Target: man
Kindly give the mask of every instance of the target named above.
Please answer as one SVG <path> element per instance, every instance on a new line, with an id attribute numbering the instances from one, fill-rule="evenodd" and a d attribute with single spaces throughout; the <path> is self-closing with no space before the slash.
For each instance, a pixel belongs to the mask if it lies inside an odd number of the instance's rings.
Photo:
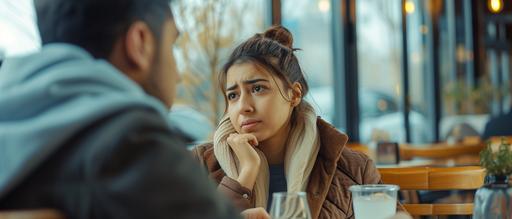
<path id="1" fill-rule="evenodd" d="M 217 196 L 214 186 L 201 173 L 177 135 L 172 132 L 165 121 L 167 110 L 172 104 L 178 77 L 172 52 L 172 46 L 178 36 L 168 0 L 34 0 L 43 47 L 40 52 L 25 57 L 8 59 L 3 64 L 0 75 L 0 210 L 49 208 L 61 210 L 67 218 L 231 218 L 239 216 L 225 201 Z"/>
<path id="2" fill-rule="evenodd" d="M 512 111 L 511 109 L 508 113 L 492 118 L 486 123 L 484 131 L 482 137 L 482 139 L 486 140 L 494 136 L 512 136 Z"/>
<path id="3" fill-rule="evenodd" d="M 509 111 L 500 115 L 493 117 L 492 116 L 486 124 L 482 135 L 481 138 L 485 140 L 488 140 L 493 137 L 506 136 L 512 136 L 512 107 L 509 107 Z M 512 81 L 509 81 L 509 87 L 511 87 L 512 85 Z M 508 94 L 512 96 L 512 92 Z"/>

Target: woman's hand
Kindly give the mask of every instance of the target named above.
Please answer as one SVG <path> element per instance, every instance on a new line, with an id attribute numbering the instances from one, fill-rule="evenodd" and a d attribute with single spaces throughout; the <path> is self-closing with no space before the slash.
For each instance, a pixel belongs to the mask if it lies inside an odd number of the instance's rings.
<path id="1" fill-rule="evenodd" d="M 241 134 L 236 133 L 228 135 L 227 141 L 229 145 L 237 157 L 240 163 L 240 170 L 238 179 L 236 179 L 241 185 L 251 190 L 252 190 L 258 174 L 261 161 L 259 156 L 254 147 L 258 145 L 258 142 L 255 136 L 251 134 Z"/>
<path id="2" fill-rule="evenodd" d="M 241 214 L 244 218 L 245 219 L 270 219 L 270 217 L 266 210 L 260 207 L 256 208 L 252 208 L 244 210 Z"/>

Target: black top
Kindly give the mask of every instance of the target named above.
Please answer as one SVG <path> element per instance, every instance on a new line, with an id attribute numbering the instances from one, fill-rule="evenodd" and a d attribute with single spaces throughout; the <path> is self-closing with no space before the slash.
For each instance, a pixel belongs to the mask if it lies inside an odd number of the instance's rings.
<path id="1" fill-rule="evenodd" d="M 284 166 L 283 164 L 279 164 L 277 165 L 269 165 L 269 193 L 267 207 L 267 211 L 271 212 L 270 211 L 271 206 L 272 202 L 272 194 L 276 192 L 286 192 L 287 190 L 287 185 L 285 173 Z"/>
<path id="2" fill-rule="evenodd" d="M 508 136 L 512 135 L 512 111 L 511 111 L 506 114 L 493 118 L 486 124 L 482 139 L 488 139 L 489 137 L 496 136 Z"/>

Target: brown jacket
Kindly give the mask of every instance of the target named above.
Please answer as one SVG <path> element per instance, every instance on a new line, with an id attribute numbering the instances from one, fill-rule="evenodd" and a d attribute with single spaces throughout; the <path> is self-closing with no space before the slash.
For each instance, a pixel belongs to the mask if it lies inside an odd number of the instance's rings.
<path id="1" fill-rule="evenodd" d="M 313 168 L 306 191 L 308 196 L 308 203 L 311 210 L 312 218 L 354 218 L 351 193 L 348 189 L 351 185 L 366 184 L 375 184 L 380 183 L 380 175 L 373 162 L 365 155 L 345 147 L 348 137 L 344 134 L 337 131 L 333 126 L 318 118 L 317 126 L 319 131 L 321 144 L 317 159 Z M 241 186 L 238 182 L 226 176 L 215 157 L 212 143 L 207 143 L 199 146 L 194 149 L 194 154 L 207 169 L 210 177 L 214 179 L 218 185 L 218 189 L 226 195 L 241 209 L 245 209 L 254 207 L 254 202 L 250 190 Z"/>

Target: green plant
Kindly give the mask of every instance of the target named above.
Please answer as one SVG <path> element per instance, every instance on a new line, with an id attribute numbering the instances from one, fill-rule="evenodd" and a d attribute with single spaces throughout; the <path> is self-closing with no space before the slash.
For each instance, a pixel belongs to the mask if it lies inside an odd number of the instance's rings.
<path id="1" fill-rule="evenodd" d="M 490 142 L 488 142 L 486 147 L 480 152 L 480 162 L 481 166 L 485 168 L 488 175 L 504 176 L 508 176 L 512 174 L 512 152 L 510 148 L 510 144 L 502 137 L 501 143 L 498 147 L 498 151 L 493 151 L 493 149 Z"/>
<path id="2" fill-rule="evenodd" d="M 510 95 L 510 87 L 507 82 L 498 86 L 492 84 L 491 79 L 487 77 L 478 78 L 477 84 L 472 85 L 466 83 L 465 79 L 461 78 L 448 82 L 444 86 L 443 91 L 444 101 L 443 106 L 448 114 L 454 115 L 461 114 L 480 114 L 489 113 L 491 109 L 491 105 L 492 101 L 503 101 L 506 96 Z"/>

